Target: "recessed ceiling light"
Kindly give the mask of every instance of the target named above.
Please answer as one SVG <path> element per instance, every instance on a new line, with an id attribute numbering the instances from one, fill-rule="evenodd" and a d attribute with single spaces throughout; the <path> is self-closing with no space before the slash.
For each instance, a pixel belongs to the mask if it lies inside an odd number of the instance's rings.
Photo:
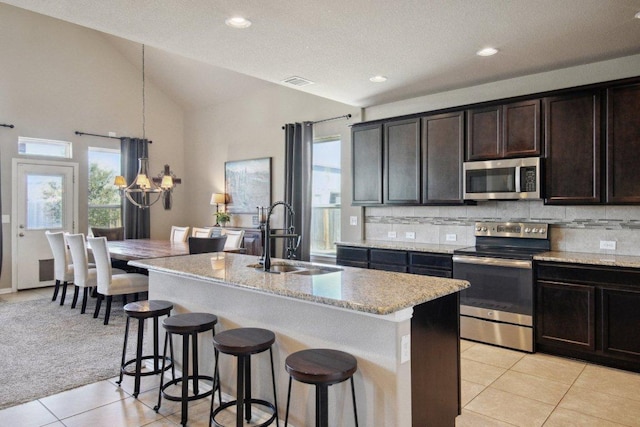
<path id="1" fill-rule="evenodd" d="M 248 28 L 252 23 L 248 20 L 242 17 L 233 17 L 225 20 L 226 25 L 235 28 L 241 29 Z"/>
<path id="2" fill-rule="evenodd" d="M 497 53 L 498 51 L 498 49 L 490 47 L 487 47 L 476 52 L 477 55 L 480 56 L 491 56 Z"/>
<path id="3" fill-rule="evenodd" d="M 387 79 L 387 77 L 381 75 L 377 75 L 375 76 L 374 76 L 369 79 L 371 82 L 380 83 L 385 82 Z"/>

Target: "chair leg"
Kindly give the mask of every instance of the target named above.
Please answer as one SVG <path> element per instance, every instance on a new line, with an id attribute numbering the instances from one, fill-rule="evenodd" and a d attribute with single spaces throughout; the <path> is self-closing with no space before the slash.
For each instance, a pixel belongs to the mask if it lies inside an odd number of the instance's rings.
<path id="1" fill-rule="evenodd" d="M 58 291 L 59 293 L 60 282 L 59 280 L 55 280 L 54 293 L 53 291 L 52 301 L 54 301 L 57 299 Z"/>
<path id="2" fill-rule="evenodd" d="M 65 280 L 62 285 L 62 291 L 60 303 L 61 306 L 64 305 L 65 298 L 66 294 L 67 287 L 67 283 Z"/>
<path id="3" fill-rule="evenodd" d="M 84 314 L 86 310 L 87 303 L 88 297 L 88 291 L 89 291 L 87 287 L 86 286 L 83 290 L 83 298 L 82 303 L 81 314 Z"/>
<path id="4" fill-rule="evenodd" d="M 102 301 L 102 300 L 104 297 L 103 295 L 98 293 L 97 296 L 96 306 L 95 309 L 94 313 L 93 318 L 97 318 L 99 314 Z"/>
<path id="5" fill-rule="evenodd" d="M 71 306 L 71 309 L 75 309 L 76 307 L 79 292 L 79 288 L 78 286 L 74 286 L 74 293 Z"/>
<path id="6" fill-rule="evenodd" d="M 122 296 L 123 308 L 127 303 L 127 295 L 125 294 L 123 295 Z"/>
<path id="7" fill-rule="evenodd" d="M 107 295 L 109 296 L 106 296 L 106 308 L 104 321 L 104 325 L 108 325 L 108 323 L 110 315 L 112 301 L 113 297 L 111 295 Z"/>

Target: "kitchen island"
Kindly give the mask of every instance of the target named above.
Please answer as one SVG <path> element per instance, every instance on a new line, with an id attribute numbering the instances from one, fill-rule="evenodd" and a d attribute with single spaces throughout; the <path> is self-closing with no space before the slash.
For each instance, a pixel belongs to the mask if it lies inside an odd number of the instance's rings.
<path id="1" fill-rule="evenodd" d="M 280 414 L 284 418 L 288 377 L 284 369 L 284 361 L 289 354 L 305 348 L 333 348 L 352 353 L 358 361 L 355 383 L 360 425 L 397 427 L 408 426 L 453 426 L 460 407 L 460 381 L 458 313 L 459 307 L 458 292 L 470 285 L 466 281 L 362 269 L 286 261 L 292 271 L 280 274 L 267 273 L 255 268 L 257 257 L 230 253 L 197 255 L 132 261 L 133 266 L 149 269 L 149 298 L 173 301 L 176 312 L 209 312 L 218 315 L 217 331 L 239 327 L 263 327 L 273 331 L 277 338 L 274 350 Z M 290 425 L 301 427 L 314 424 L 314 388 L 296 382 L 292 395 Z M 329 394 L 329 412 L 334 425 L 354 425 L 349 382 L 331 386 Z M 254 358 L 253 395 L 272 399 L 268 357 Z M 221 377 L 224 393 L 235 393 L 235 361 L 228 357 L 221 359 Z M 213 348 L 203 339 L 200 345 L 201 371 L 207 372 L 205 361 L 209 361 L 213 372 Z M 284 261 L 274 260 L 272 266 L 279 267 Z"/>

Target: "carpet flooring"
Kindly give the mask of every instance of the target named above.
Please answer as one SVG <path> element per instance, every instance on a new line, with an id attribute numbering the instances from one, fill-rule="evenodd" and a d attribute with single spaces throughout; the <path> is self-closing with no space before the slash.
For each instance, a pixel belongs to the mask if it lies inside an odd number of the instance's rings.
<path id="1" fill-rule="evenodd" d="M 117 376 L 119 372 L 125 325 L 125 318 L 121 302 L 114 301 L 109 325 L 103 325 L 104 303 L 99 318 L 93 319 L 94 298 L 90 303 L 85 314 L 80 314 L 80 308 L 70 309 L 70 297 L 66 296 L 68 301 L 63 307 L 47 298 L 30 301 L 14 302 L 0 301 L 0 409 L 54 394 L 90 383 Z M 131 322 L 127 359 L 134 355 L 136 322 Z"/>

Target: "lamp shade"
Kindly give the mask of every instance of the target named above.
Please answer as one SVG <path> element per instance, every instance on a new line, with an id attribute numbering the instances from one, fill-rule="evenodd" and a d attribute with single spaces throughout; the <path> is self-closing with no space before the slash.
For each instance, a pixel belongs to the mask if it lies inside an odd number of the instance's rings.
<path id="1" fill-rule="evenodd" d="M 221 204 L 225 204 L 226 202 L 226 194 L 224 193 L 212 193 L 211 199 L 210 202 L 211 205 Z"/>
<path id="2" fill-rule="evenodd" d="M 114 185 L 120 188 L 123 188 L 127 187 L 126 181 L 124 177 L 122 176 L 116 176 L 114 180 Z"/>
<path id="3" fill-rule="evenodd" d="M 165 190 L 173 188 L 173 184 L 174 185 L 172 176 L 168 175 L 164 175 L 161 182 L 160 187 Z"/>

